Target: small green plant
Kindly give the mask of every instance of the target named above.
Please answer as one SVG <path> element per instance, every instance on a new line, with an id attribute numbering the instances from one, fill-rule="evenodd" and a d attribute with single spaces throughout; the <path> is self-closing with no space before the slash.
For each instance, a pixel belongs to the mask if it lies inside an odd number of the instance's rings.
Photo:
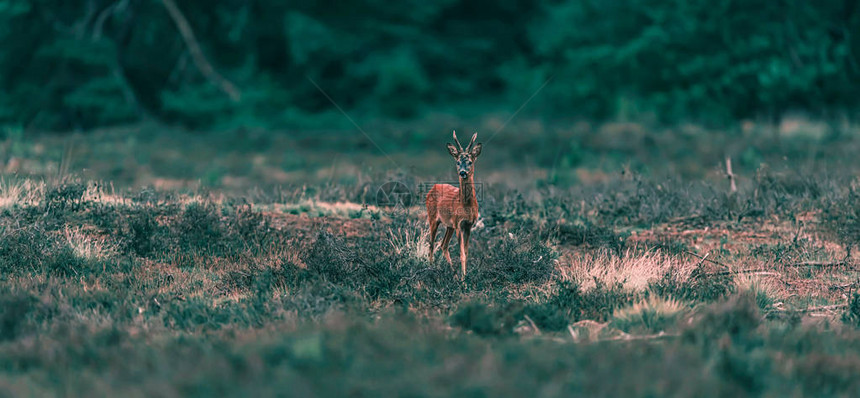
<path id="1" fill-rule="evenodd" d="M 856 327 L 860 327 L 860 294 L 855 292 L 852 296 L 849 301 L 848 306 L 841 316 L 843 322 Z"/>
<path id="2" fill-rule="evenodd" d="M 82 198 L 87 189 L 87 185 L 79 182 L 65 182 L 50 188 L 46 191 L 43 202 L 43 207 L 47 213 L 60 214 L 67 211 L 75 212 L 80 210 L 82 205 Z"/>
<path id="3" fill-rule="evenodd" d="M 141 257 L 147 257 L 161 253 L 166 246 L 164 239 L 164 228 L 157 222 L 155 213 L 153 209 L 146 207 L 131 210 L 125 217 L 117 233 L 126 251 Z"/>

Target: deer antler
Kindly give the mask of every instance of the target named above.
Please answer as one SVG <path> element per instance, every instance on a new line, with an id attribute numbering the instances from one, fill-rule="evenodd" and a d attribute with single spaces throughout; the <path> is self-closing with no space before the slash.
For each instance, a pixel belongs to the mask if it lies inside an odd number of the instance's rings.
<path id="1" fill-rule="evenodd" d="M 456 144 L 460 152 L 463 152 L 463 149 L 457 138 L 455 129 L 453 132 L 453 137 L 454 141 Z"/>
<path id="2" fill-rule="evenodd" d="M 467 152 L 471 152 L 471 150 L 476 140 L 477 136 L 477 132 L 476 131 L 473 135 L 469 144 L 465 151 Z"/>

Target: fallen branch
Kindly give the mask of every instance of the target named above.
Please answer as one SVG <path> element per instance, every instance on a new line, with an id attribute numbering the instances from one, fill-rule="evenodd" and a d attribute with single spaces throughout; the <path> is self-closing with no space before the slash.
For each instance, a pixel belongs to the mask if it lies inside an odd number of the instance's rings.
<path id="1" fill-rule="evenodd" d="M 179 9 L 174 0 L 162 0 L 162 3 L 175 23 L 192 57 L 193 62 L 204 76 L 211 81 L 230 97 L 232 101 L 237 102 L 241 99 L 241 94 L 235 86 L 216 71 L 205 57 L 187 20 Z"/>
<path id="2" fill-rule="evenodd" d="M 596 342 L 611 341 L 626 341 L 645 340 L 649 340 L 667 338 L 679 337 L 681 334 L 669 334 L 662 331 L 656 334 L 646 335 L 634 335 L 623 333 L 619 336 L 597 340 Z"/>
<path id="3" fill-rule="evenodd" d="M 576 331 L 573 329 L 572 325 L 567 325 L 567 329 L 571 336 L 574 342 L 578 341 L 578 337 Z"/>
<path id="4" fill-rule="evenodd" d="M 743 273 L 747 273 L 755 275 L 768 276 L 783 277 L 783 275 L 779 273 L 775 272 L 764 271 L 750 270 L 740 270 L 735 273 L 741 274 Z"/>
<path id="5" fill-rule="evenodd" d="M 667 221 L 668 224 L 682 223 L 699 219 L 703 218 L 703 216 L 699 214 L 693 214 L 695 215 L 684 216 L 672 218 Z"/>
<path id="6" fill-rule="evenodd" d="M 834 267 L 849 266 L 850 264 L 844 261 L 839 261 L 831 262 L 809 261 L 800 262 L 788 264 L 785 264 L 786 267 Z"/>
<path id="7" fill-rule="evenodd" d="M 726 267 L 725 265 L 717 261 L 706 258 L 709 256 L 710 252 L 706 255 L 705 256 L 701 256 L 695 253 L 688 251 L 684 250 L 683 252 L 698 258 L 701 260 L 699 264 L 700 265 L 701 263 L 706 261 L 719 266 Z"/>
<path id="8" fill-rule="evenodd" d="M 788 309 L 776 310 L 783 312 L 792 312 L 803 313 L 832 310 L 845 308 L 849 307 L 847 303 L 838 304 L 822 306 L 805 308 L 801 309 Z"/>
<path id="9" fill-rule="evenodd" d="M 525 320 L 528 322 L 537 335 L 541 335 L 541 331 L 540 330 L 535 323 L 528 315 L 524 315 Z"/>
<path id="10" fill-rule="evenodd" d="M 850 282 L 852 283 L 848 283 L 839 285 L 833 285 L 829 286 L 829 289 L 834 290 L 843 290 L 849 288 L 853 288 L 857 286 L 858 286 L 858 282 Z"/>
<path id="11" fill-rule="evenodd" d="M 759 269 L 746 269 L 742 270 L 731 270 L 721 271 L 713 273 L 713 275 L 724 275 L 745 274 L 751 274 L 769 276 L 781 276 L 783 275 L 775 272 L 766 271 Z"/>
<path id="12" fill-rule="evenodd" d="M 697 268 L 701 266 L 708 258 L 710 254 L 710 252 L 709 252 L 704 255 L 696 266 Z"/>

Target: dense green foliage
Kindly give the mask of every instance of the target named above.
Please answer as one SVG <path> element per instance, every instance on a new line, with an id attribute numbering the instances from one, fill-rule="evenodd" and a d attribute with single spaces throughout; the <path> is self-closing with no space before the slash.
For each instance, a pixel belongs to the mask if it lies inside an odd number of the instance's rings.
<path id="1" fill-rule="evenodd" d="M 693 119 L 724 122 L 740 117 L 777 116 L 789 110 L 831 114 L 856 111 L 860 65 L 860 12 L 850 0 L 756 2 L 724 1 L 498 1 L 461 0 L 388 2 L 375 0 L 292 3 L 264 0 L 203 1 L 185 0 L 178 4 L 205 56 L 217 72 L 235 85 L 240 96 L 232 99 L 212 77 L 206 78 L 161 1 L 131 0 L 1 0 L 0 13 L 0 123 L 40 129 L 79 129 L 151 118 L 203 128 L 274 127 L 305 125 L 334 108 L 317 85 L 342 107 L 363 116 L 413 117 L 427 110 L 482 111 L 513 108 L 545 85 L 531 105 L 541 113 L 572 117 L 639 117 L 656 114 L 663 120 Z"/>

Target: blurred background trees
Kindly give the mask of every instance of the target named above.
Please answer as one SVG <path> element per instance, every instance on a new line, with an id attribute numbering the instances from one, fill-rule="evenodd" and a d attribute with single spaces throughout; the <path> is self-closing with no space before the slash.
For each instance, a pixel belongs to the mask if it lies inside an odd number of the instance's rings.
<path id="1" fill-rule="evenodd" d="M 197 63 L 192 48 L 162 0 L 0 0 L 0 123 L 30 129 L 77 130 L 150 119 L 201 129 L 298 126 L 333 107 L 315 87 L 316 83 L 349 112 L 368 117 L 409 119 L 428 111 L 510 110 L 552 78 L 530 108 L 548 117 L 604 119 L 653 117 L 662 122 L 692 121 L 727 125 L 745 118 L 779 118 L 783 113 L 798 111 L 825 117 L 857 115 L 860 79 L 860 11 L 853 0 L 783 0 L 760 2 L 733 0 L 496 1 L 460 0 L 390 2 L 381 0 L 289 2 L 269 0 L 182 0 L 176 2 L 206 60 L 240 95 L 232 96 Z"/>

